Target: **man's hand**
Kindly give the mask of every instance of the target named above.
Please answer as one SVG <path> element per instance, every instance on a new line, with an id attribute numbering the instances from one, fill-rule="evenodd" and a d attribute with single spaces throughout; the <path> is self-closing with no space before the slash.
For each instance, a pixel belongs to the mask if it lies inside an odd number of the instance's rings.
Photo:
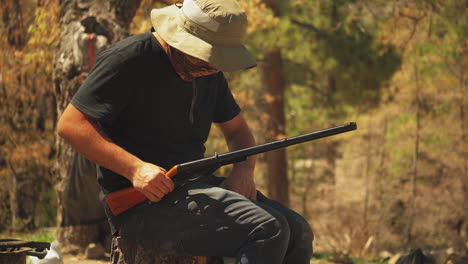
<path id="1" fill-rule="evenodd" d="M 166 175 L 166 171 L 162 168 L 153 164 L 149 163 L 144 163 L 136 169 L 135 173 L 132 178 L 132 181 L 134 188 L 144 194 L 150 201 L 155 202 L 160 201 L 163 197 L 174 189 L 174 184 L 172 180 Z"/>
<path id="2" fill-rule="evenodd" d="M 253 175 L 253 170 L 248 168 L 242 168 L 243 166 L 241 164 L 235 164 L 231 175 L 223 181 L 220 187 L 236 192 L 244 196 L 249 199 L 256 200 L 257 193 Z M 236 165 L 241 165 L 237 167 Z"/>

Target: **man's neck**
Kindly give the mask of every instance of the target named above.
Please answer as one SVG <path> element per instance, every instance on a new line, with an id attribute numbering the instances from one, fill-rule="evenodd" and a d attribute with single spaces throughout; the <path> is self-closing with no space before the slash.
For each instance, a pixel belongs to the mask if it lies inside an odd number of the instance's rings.
<path id="1" fill-rule="evenodd" d="M 169 45 L 155 32 L 152 32 L 153 35 L 157 40 L 160 44 L 166 54 L 168 54 Z"/>

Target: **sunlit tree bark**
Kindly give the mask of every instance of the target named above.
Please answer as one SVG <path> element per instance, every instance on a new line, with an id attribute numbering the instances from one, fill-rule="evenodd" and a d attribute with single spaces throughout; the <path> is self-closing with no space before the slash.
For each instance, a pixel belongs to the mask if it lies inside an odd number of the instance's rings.
<path id="1" fill-rule="evenodd" d="M 284 110 L 284 94 L 285 84 L 284 80 L 281 53 L 279 49 L 270 49 L 265 51 L 264 56 L 264 62 L 262 67 L 263 81 L 264 88 L 267 93 L 267 104 L 270 117 L 269 132 L 267 136 L 269 141 L 275 140 L 285 136 L 286 120 Z M 268 189 L 270 197 L 286 205 L 289 205 L 289 184 L 287 170 L 286 150 L 284 148 L 278 150 L 272 151 L 265 154 L 267 165 L 267 169 Z M 279 16 L 279 8 L 274 0 L 265 0 L 266 5 L 273 10 L 275 16 Z"/>
<path id="2" fill-rule="evenodd" d="M 80 0 L 65 0 L 60 2 L 62 10 L 60 20 L 61 36 L 55 59 L 54 82 L 57 110 L 57 115 L 60 116 L 74 94 L 83 82 L 92 66 L 91 57 L 97 55 L 98 51 L 107 47 L 111 44 L 128 36 L 128 27 L 141 1 L 107 0 L 94 1 Z M 76 213 L 66 205 L 64 193 L 70 186 L 70 173 L 73 163 L 74 150 L 60 138 L 56 137 L 57 160 L 54 172 L 57 180 L 56 188 L 58 196 L 58 240 L 69 247 L 69 252 L 78 252 L 91 242 L 97 242 L 100 238 L 100 223 L 84 223 L 71 216 Z M 88 189 L 94 192 L 82 195 L 91 195 L 95 197 L 95 204 L 101 205 L 96 192 L 97 180 L 90 180 L 96 184 Z M 90 54 L 89 45 L 81 45 L 87 41 L 87 37 L 91 38 L 94 54 Z M 82 177 L 96 177 L 92 173 Z M 89 179 L 80 179 L 89 183 Z"/>

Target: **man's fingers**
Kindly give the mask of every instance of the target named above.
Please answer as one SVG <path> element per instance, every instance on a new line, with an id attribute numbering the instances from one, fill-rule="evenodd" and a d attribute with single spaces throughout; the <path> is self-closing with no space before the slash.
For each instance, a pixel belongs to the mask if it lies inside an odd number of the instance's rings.
<path id="1" fill-rule="evenodd" d="M 168 192 L 169 192 L 173 191 L 174 187 L 174 182 L 168 177 L 166 176 L 161 179 L 162 184 L 167 188 L 168 188 Z"/>
<path id="2" fill-rule="evenodd" d="M 157 202 L 161 200 L 162 199 L 156 196 L 150 192 L 145 192 L 144 194 L 148 199 L 149 200 L 153 202 Z"/>
<path id="3" fill-rule="evenodd" d="M 153 176 L 154 177 L 150 180 L 149 184 L 157 187 L 166 193 L 167 193 L 173 190 L 174 186 L 174 184 L 172 180 L 163 173 L 158 173 Z"/>
<path id="4" fill-rule="evenodd" d="M 148 186 L 146 190 L 146 191 L 148 195 L 146 195 L 148 199 L 154 202 L 156 202 L 162 199 L 165 195 L 165 193 L 160 190 L 160 189 L 155 186 Z"/>
<path id="5" fill-rule="evenodd" d="M 254 196 L 252 190 L 252 188 L 247 189 L 244 193 L 246 198 L 254 200 Z"/>
<path id="6" fill-rule="evenodd" d="M 256 190 L 255 186 L 249 185 L 245 185 L 241 190 L 241 192 L 240 193 L 244 195 L 247 198 L 252 200 L 256 200 Z"/>
<path id="7" fill-rule="evenodd" d="M 152 193 L 161 198 L 160 193 L 164 196 L 165 195 L 169 193 L 174 189 L 174 185 L 173 181 L 162 173 L 159 173 L 150 183 L 151 189 L 150 189 Z"/>
<path id="8" fill-rule="evenodd" d="M 170 179 L 168 183 L 166 180 L 162 179 L 154 186 L 156 187 L 165 194 L 166 194 L 170 193 L 173 189 L 173 183 Z"/>

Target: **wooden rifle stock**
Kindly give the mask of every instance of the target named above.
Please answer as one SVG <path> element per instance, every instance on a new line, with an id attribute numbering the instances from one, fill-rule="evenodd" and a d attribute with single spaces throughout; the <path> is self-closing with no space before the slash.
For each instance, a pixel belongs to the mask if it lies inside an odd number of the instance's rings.
<path id="1" fill-rule="evenodd" d="M 222 154 L 215 154 L 214 156 L 176 165 L 169 170 L 166 174 L 169 178 L 181 172 L 194 172 L 206 170 L 209 168 L 215 168 L 245 160 L 249 156 L 305 142 L 342 133 L 357 129 L 356 123 L 352 122 L 346 124 L 294 137 L 279 140 L 261 145 L 251 147 Z M 146 196 L 132 187 L 128 187 L 115 192 L 113 192 L 105 196 L 106 202 L 112 212 L 116 216 L 137 205 L 147 200 Z"/>
<path id="2" fill-rule="evenodd" d="M 116 216 L 137 205 L 147 200 L 147 197 L 143 195 L 143 194 L 132 187 L 128 187 L 111 193 L 105 196 L 105 201 L 106 199 L 107 204 L 114 215 Z M 166 174 L 166 176 L 171 177 L 177 174 L 177 170 L 178 164 L 169 170 Z"/>

